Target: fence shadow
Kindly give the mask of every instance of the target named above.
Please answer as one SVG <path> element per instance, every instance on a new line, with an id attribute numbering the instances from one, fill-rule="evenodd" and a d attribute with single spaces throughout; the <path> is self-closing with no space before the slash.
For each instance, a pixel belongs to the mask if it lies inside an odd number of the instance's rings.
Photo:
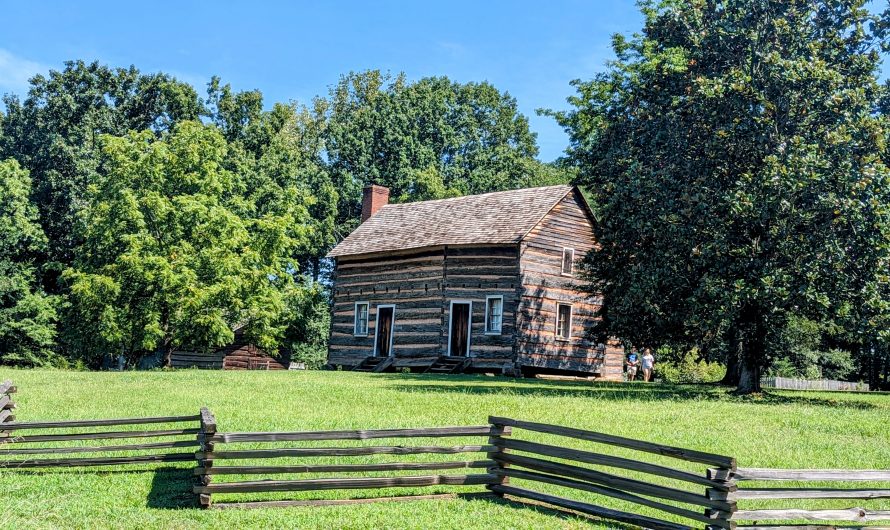
<path id="1" fill-rule="evenodd" d="M 161 509 L 173 509 L 194 508 L 198 507 L 196 496 L 192 492 L 194 477 L 193 468 L 160 467 L 153 471 L 151 487 L 146 500 L 146 507 Z"/>
<path id="2" fill-rule="evenodd" d="M 607 520 L 600 518 L 548 505 L 532 500 L 522 500 L 506 497 L 502 497 L 492 494 L 484 494 L 480 498 L 492 504 L 496 504 L 519 510 L 533 510 L 539 513 L 554 517 L 568 521 L 578 521 L 586 523 L 596 523 L 601 524 Z M 609 528 L 620 530 L 638 530 L 639 527 L 609 520 L 608 523 Z"/>

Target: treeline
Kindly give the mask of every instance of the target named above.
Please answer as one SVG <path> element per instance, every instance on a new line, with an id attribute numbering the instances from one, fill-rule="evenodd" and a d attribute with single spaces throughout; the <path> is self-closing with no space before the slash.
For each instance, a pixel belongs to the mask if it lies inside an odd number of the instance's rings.
<path id="1" fill-rule="evenodd" d="M 325 253 L 357 225 L 362 188 L 369 182 L 389 186 L 396 201 L 411 201 L 570 181 L 568 171 L 538 162 L 536 140 L 514 99 L 487 83 L 457 83 L 441 76 L 412 82 L 375 71 L 345 75 L 325 95 L 310 102 L 266 105 L 259 90 L 238 92 L 214 77 L 202 97 L 196 88 L 163 73 L 152 74 L 79 61 L 32 79 L 27 96 L 6 95 L 0 125 L 0 364 L 98 367 L 123 355 L 129 366 L 159 365 L 173 348 L 212 349 L 229 343 L 239 327 L 256 344 L 277 354 L 318 364 L 324 358 L 329 319 Z"/>

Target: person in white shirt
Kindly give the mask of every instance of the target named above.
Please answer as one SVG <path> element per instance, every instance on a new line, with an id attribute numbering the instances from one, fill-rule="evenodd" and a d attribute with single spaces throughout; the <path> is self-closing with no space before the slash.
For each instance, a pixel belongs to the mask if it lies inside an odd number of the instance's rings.
<path id="1" fill-rule="evenodd" d="M 643 378 L 644 382 L 649 382 L 651 378 L 654 367 L 655 360 L 650 348 L 645 348 L 641 360 L 641 366 Z"/>

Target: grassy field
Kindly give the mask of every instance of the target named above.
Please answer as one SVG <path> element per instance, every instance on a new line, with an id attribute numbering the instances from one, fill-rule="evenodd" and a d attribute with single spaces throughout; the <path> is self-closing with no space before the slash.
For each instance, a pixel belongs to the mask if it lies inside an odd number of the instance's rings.
<path id="1" fill-rule="evenodd" d="M 484 424 L 490 414 L 573 426 L 733 456 L 745 467 L 890 468 L 890 396 L 883 394 L 808 393 L 778 392 L 747 398 L 733 397 L 721 388 L 632 384 L 626 385 L 556 382 L 468 376 L 442 377 L 400 374 L 375 375 L 337 372 L 221 372 L 199 371 L 100 373 L 0 369 L 0 379 L 13 379 L 17 385 L 18 419 L 26 420 L 193 414 L 206 405 L 216 413 L 221 431 L 303 430 L 408 427 Z M 204 511 L 194 508 L 190 464 L 168 464 L 156 473 L 109 469 L 96 470 L 0 471 L 0 528 L 475 528 L 607 528 L 615 525 L 569 516 L 559 516 L 547 510 L 511 502 L 457 499 L 453 500 L 276 509 Z M 886 506 L 879 501 L 822 501 L 817 507 Z M 573 496 L 625 510 L 629 506 L 593 496 Z M 554 441 L 543 435 L 521 433 L 523 439 Z M 432 493 L 440 490 L 428 488 L 387 493 Z M 656 463 L 674 463 L 652 457 Z M 577 441 L 578 448 L 591 447 Z M 657 512 L 636 510 L 653 516 Z"/>

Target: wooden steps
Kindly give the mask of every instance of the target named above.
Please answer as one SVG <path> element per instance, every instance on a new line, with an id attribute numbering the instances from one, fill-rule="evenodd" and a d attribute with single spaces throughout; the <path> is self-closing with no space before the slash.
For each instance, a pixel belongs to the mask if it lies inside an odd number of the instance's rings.
<path id="1" fill-rule="evenodd" d="M 365 372 L 379 373 L 384 371 L 393 365 L 394 357 L 376 357 L 372 356 L 364 359 L 360 364 L 355 367 L 352 371 Z"/>
<path id="2" fill-rule="evenodd" d="M 423 372 L 426 373 L 453 374 L 464 372 L 470 365 L 470 358 L 466 357 L 440 356 Z"/>

